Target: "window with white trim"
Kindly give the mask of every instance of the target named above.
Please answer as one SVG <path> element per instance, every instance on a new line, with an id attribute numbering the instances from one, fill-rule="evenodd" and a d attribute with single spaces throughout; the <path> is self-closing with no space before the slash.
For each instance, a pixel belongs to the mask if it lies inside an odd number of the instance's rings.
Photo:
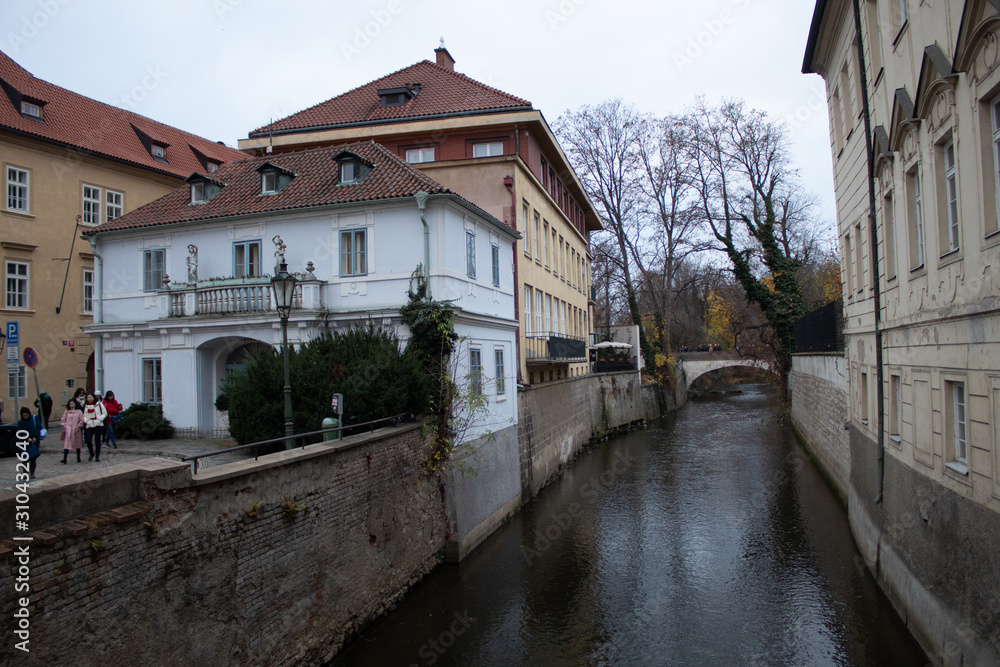
<path id="1" fill-rule="evenodd" d="M 89 269 L 83 269 L 83 313 L 93 313 L 94 288 L 94 271 Z"/>
<path id="2" fill-rule="evenodd" d="M 19 365 L 17 370 L 8 369 L 8 388 L 7 397 L 10 399 L 20 399 L 27 398 L 27 374 L 25 365 Z"/>
<path id="3" fill-rule="evenodd" d="M 5 261 L 5 307 L 9 309 L 30 309 L 30 271 L 28 262 Z"/>
<path id="4" fill-rule="evenodd" d="M 29 194 L 30 176 L 27 170 L 9 166 L 6 169 L 6 183 L 7 187 L 6 208 L 9 210 L 25 213 L 29 213 Z"/>
<path id="5" fill-rule="evenodd" d="M 473 144 L 473 157 L 478 158 L 499 156 L 503 156 L 503 142 L 486 142 Z"/>
<path id="6" fill-rule="evenodd" d="M 269 194 L 273 194 L 277 192 L 278 178 L 277 172 L 273 171 L 266 171 L 261 173 L 261 194 L 265 195 Z"/>
<path id="7" fill-rule="evenodd" d="M 901 376 L 897 374 L 890 374 L 890 381 L 889 410 L 889 437 L 895 441 L 900 442 L 901 425 L 902 417 Z"/>
<path id="8" fill-rule="evenodd" d="M 233 252 L 234 278 L 246 278 L 259 277 L 262 275 L 261 268 L 261 240 L 235 242 L 233 246 Z"/>
<path id="9" fill-rule="evenodd" d="M 105 193 L 105 221 L 111 221 L 123 215 L 123 193 L 107 190 Z"/>
<path id="10" fill-rule="evenodd" d="M 340 232 L 340 276 L 344 277 L 353 276 L 362 276 L 367 274 L 367 229 L 354 229 L 352 230 L 344 230 Z"/>
<path id="11" fill-rule="evenodd" d="M 538 335 L 546 331 L 543 327 L 544 309 L 544 293 L 536 288 L 535 293 L 536 298 L 535 303 L 536 308 L 535 311 L 535 334 Z"/>
<path id="12" fill-rule="evenodd" d="M 427 163 L 435 161 L 435 147 L 428 147 L 409 149 L 405 150 L 405 159 L 407 163 L 414 164 Z"/>
<path id="13" fill-rule="evenodd" d="M 948 445 L 946 449 L 946 458 L 948 467 L 967 475 L 968 456 L 966 434 L 966 406 L 965 383 L 960 381 L 945 381 L 946 405 L 946 423 L 945 434 Z"/>
<path id="14" fill-rule="evenodd" d="M 885 246 L 885 251 L 886 273 L 887 280 L 894 280 L 897 274 L 896 259 L 896 250 L 894 208 L 893 195 L 891 189 L 884 194 L 883 203 L 883 231 Z"/>
<path id="15" fill-rule="evenodd" d="M 483 395 L 483 375 L 482 352 L 480 348 L 470 346 L 469 367 L 470 387 L 472 395 L 479 396 Z"/>
<path id="16" fill-rule="evenodd" d="M 542 331 L 546 333 L 552 331 L 552 319 L 553 315 L 552 306 L 552 295 L 545 295 L 544 320 L 544 328 Z"/>
<path id="17" fill-rule="evenodd" d="M 524 290 L 524 331 L 526 336 L 531 334 L 532 330 L 532 287 L 525 285 Z"/>
<path id="18" fill-rule="evenodd" d="M 959 227 L 957 202 L 956 164 L 954 142 L 950 140 L 941 148 L 941 155 L 943 164 L 944 196 L 943 203 L 945 210 L 942 220 L 946 227 L 942 231 L 942 248 L 947 248 L 948 253 L 959 249 Z"/>
<path id="19" fill-rule="evenodd" d="M 505 371 L 504 348 L 494 348 L 495 372 L 495 377 L 496 397 L 502 397 L 506 395 L 505 382 Z"/>
<path id="20" fill-rule="evenodd" d="M 529 208 L 527 203 L 523 203 L 522 208 L 522 221 L 524 236 L 522 243 L 523 249 L 525 254 L 530 256 L 531 239 L 530 238 L 530 231 Z"/>
<path id="21" fill-rule="evenodd" d="M 534 256 L 536 260 L 540 260 L 542 256 L 540 248 L 541 241 L 540 234 L 540 215 L 536 210 L 534 213 Z"/>
<path id="22" fill-rule="evenodd" d="M 491 244 L 491 256 L 492 278 L 492 284 L 496 287 L 500 287 L 500 250 L 499 246 L 495 244 Z"/>
<path id="23" fill-rule="evenodd" d="M 96 225 L 101 223 L 101 189 L 93 186 L 83 185 L 82 192 L 83 209 L 82 214 L 82 222 L 86 224 Z"/>
<path id="24" fill-rule="evenodd" d="M 992 177 L 994 189 L 994 215 L 986 216 L 986 227 L 984 231 L 987 236 L 1000 230 L 1000 98 L 996 98 L 990 105 L 991 113 L 993 172 Z"/>
<path id="25" fill-rule="evenodd" d="M 161 364 L 161 358 L 147 358 L 142 360 L 142 402 L 152 404 L 162 404 Z"/>
<path id="26" fill-rule="evenodd" d="M 143 251 L 143 291 L 157 291 L 163 287 L 163 282 L 165 262 L 165 249 L 151 249 Z"/>
<path id="27" fill-rule="evenodd" d="M 31 116 L 37 118 L 41 118 L 41 108 L 40 106 L 30 102 L 22 100 L 21 105 L 21 113 L 25 115 Z"/>
<path id="28" fill-rule="evenodd" d="M 476 279 L 477 275 L 476 270 L 476 235 L 474 231 L 466 230 L 466 248 L 467 270 L 467 277 L 471 279 Z"/>
<path id="29" fill-rule="evenodd" d="M 924 235 L 922 201 L 919 166 L 915 166 L 906 175 L 908 205 L 907 215 L 910 258 L 910 269 L 914 270 L 924 266 Z"/>
<path id="30" fill-rule="evenodd" d="M 165 147 L 157 145 L 152 145 L 150 149 L 151 155 L 158 160 L 165 161 Z"/>
<path id="31" fill-rule="evenodd" d="M 203 181 L 195 181 L 190 184 L 190 191 L 191 195 L 190 204 L 196 204 L 207 202 L 207 183 Z"/>

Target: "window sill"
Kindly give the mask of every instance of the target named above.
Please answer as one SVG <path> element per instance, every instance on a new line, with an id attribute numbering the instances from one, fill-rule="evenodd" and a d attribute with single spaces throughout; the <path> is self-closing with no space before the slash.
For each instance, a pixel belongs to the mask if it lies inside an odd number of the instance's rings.
<path id="1" fill-rule="evenodd" d="M 967 465 L 956 461 L 950 461 L 945 463 L 945 467 L 963 476 L 968 477 L 968 469 Z"/>
<path id="2" fill-rule="evenodd" d="M 0 210 L 5 214 L 27 219 L 35 219 L 35 215 L 28 212 L 5 208 Z"/>
<path id="3" fill-rule="evenodd" d="M 940 268 L 960 261 L 964 258 L 961 252 L 961 248 L 957 248 L 940 256 L 938 266 Z"/>
<path id="4" fill-rule="evenodd" d="M 922 276 L 926 275 L 926 264 L 921 264 L 916 267 L 910 269 L 909 276 L 911 280 Z"/>
<path id="5" fill-rule="evenodd" d="M 0 313 L 7 313 L 21 315 L 34 315 L 35 311 L 31 309 L 8 308 L 4 307 L 5 308 L 0 308 Z"/>

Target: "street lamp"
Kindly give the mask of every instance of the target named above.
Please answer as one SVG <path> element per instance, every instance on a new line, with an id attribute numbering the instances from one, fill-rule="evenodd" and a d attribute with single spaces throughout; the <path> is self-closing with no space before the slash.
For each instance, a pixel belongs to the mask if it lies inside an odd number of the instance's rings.
<path id="1" fill-rule="evenodd" d="M 292 411 L 289 366 L 287 326 L 290 312 L 293 302 L 295 287 L 297 279 L 287 272 L 287 266 L 282 257 L 278 271 L 271 281 L 275 304 L 275 307 L 279 314 L 282 332 L 284 376 L 284 400 L 285 434 L 289 438 L 286 442 L 286 449 L 293 448 L 291 437 L 294 431 Z"/>

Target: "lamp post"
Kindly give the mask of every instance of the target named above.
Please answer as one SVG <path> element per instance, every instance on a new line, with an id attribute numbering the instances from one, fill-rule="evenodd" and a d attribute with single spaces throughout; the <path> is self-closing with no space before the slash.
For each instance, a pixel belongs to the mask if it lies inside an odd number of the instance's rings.
<path id="1" fill-rule="evenodd" d="M 287 328 L 290 311 L 292 307 L 296 282 L 296 278 L 287 272 L 287 266 L 282 257 L 278 271 L 271 281 L 275 304 L 275 307 L 279 314 L 282 332 L 284 377 L 284 400 L 285 434 L 289 438 L 285 445 L 286 449 L 292 448 L 293 444 L 292 437 L 294 429 L 292 412 Z"/>

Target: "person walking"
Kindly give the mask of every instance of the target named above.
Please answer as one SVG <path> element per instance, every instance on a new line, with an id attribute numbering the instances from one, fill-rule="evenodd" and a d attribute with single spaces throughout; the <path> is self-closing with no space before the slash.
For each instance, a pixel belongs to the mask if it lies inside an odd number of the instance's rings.
<path id="1" fill-rule="evenodd" d="M 75 449 L 77 462 L 81 462 L 81 454 L 84 423 L 84 418 L 83 413 L 78 406 L 75 399 L 70 399 L 66 406 L 66 410 L 63 414 L 60 421 L 63 429 L 64 451 L 64 456 L 61 463 L 66 464 L 69 453 Z"/>
<path id="2" fill-rule="evenodd" d="M 28 455 L 29 471 L 29 478 L 34 479 L 38 456 L 40 456 L 40 421 L 31 412 L 29 408 L 26 406 L 20 409 L 20 418 L 17 423 L 17 429 L 26 431 L 29 434 L 27 439 L 28 445 L 26 451 Z"/>
<path id="3" fill-rule="evenodd" d="M 106 430 L 107 418 L 106 407 L 105 409 L 105 416 L 100 425 L 100 432 L 99 436 L 102 446 L 106 444 Z M 93 393 L 95 401 L 95 404 L 103 408 L 103 397 L 101 392 L 96 389 Z"/>
<path id="4" fill-rule="evenodd" d="M 117 450 L 117 446 L 114 428 L 115 423 L 121 420 L 120 416 L 123 410 L 122 404 L 116 400 L 113 391 L 108 391 L 104 397 L 103 404 L 107 414 L 107 418 L 105 424 L 105 444 L 110 445 Z"/>
<path id="5" fill-rule="evenodd" d="M 80 410 L 83 410 L 86 404 L 85 400 L 86 392 L 83 387 L 78 387 L 74 394 L 73 398 L 77 403 Z"/>
<path id="6" fill-rule="evenodd" d="M 42 392 L 39 397 L 35 400 L 34 405 L 38 410 L 38 414 L 42 420 L 42 424 L 45 429 L 49 429 L 49 420 L 53 406 L 53 401 L 50 395 L 46 392 Z"/>
<path id="7" fill-rule="evenodd" d="M 89 461 L 100 462 L 101 444 L 103 425 L 106 414 L 102 403 L 96 402 L 94 394 L 86 394 L 85 405 L 83 409 L 84 423 L 84 440 L 90 454 Z"/>

